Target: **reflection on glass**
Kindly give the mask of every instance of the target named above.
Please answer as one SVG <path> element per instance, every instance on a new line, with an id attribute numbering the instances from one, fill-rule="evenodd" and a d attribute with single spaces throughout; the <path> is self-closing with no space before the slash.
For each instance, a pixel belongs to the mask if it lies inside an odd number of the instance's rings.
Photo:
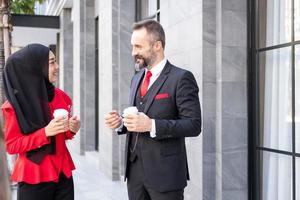
<path id="1" fill-rule="evenodd" d="M 152 18 L 150 19 L 156 19 L 157 9 L 157 5 L 158 1 L 156 0 L 140 0 L 140 12 L 139 10 L 140 16 L 140 20 L 148 19 Z"/>
<path id="2" fill-rule="evenodd" d="M 149 0 L 149 16 L 155 15 L 157 11 L 157 0 Z"/>
<path id="3" fill-rule="evenodd" d="M 146 19 L 149 15 L 148 11 L 149 9 L 148 0 L 140 0 L 140 11 L 139 11 L 141 16 L 139 17 L 142 18 L 138 20 L 141 20 Z"/>
<path id="4" fill-rule="evenodd" d="M 261 165 L 260 169 L 261 179 L 260 192 L 261 200 L 292 200 L 292 157 L 290 156 L 279 154 L 267 152 L 263 152 L 261 155 Z"/>
<path id="5" fill-rule="evenodd" d="M 296 45 L 295 48 L 295 132 L 296 142 L 295 140 L 296 148 L 296 152 L 300 153 L 300 45 Z"/>
<path id="6" fill-rule="evenodd" d="M 300 40 L 300 0 L 294 0 L 295 4 L 294 6 L 295 10 L 295 15 L 294 17 L 295 21 L 294 26 L 295 24 L 295 40 Z"/>
<path id="7" fill-rule="evenodd" d="M 300 188 L 300 158 L 296 157 L 296 171 L 295 169 L 296 175 L 296 200 L 300 200 L 300 189 L 297 188 Z"/>
<path id="8" fill-rule="evenodd" d="M 291 47 L 287 47 L 260 53 L 259 62 L 259 85 L 260 91 L 259 89 L 260 130 L 260 145 L 264 147 L 289 151 L 292 151 L 292 104 L 291 97 L 292 93 L 291 80 Z"/>
<path id="9" fill-rule="evenodd" d="M 259 0 L 259 33 L 259 41 L 261 47 L 271 46 L 291 42 L 291 4 L 292 0 Z"/>

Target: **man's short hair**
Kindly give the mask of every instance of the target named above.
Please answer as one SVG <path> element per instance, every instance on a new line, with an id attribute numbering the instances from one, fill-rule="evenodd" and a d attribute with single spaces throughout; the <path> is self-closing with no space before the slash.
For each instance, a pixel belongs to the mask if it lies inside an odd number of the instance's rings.
<path id="1" fill-rule="evenodd" d="M 147 20 L 140 21 L 133 24 L 133 31 L 136 30 L 138 30 L 144 28 L 146 29 L 147 33 L 151 35 L 154 41 L 161 41 L 163 49 L 164 47 L 165 49 L 165 33 L 163 28 L 160 23 L 156 21 L 151 19 L 147 19 Z"/>

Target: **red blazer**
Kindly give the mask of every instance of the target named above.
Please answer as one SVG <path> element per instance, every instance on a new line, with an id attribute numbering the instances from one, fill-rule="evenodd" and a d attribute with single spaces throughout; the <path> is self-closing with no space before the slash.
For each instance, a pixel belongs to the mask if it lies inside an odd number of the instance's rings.
<path id="1" fill-rule="evenodd" d="M 65 140 L 73 138 L 74 134 L 69 131 L 56 135 L 56 155 L 47 155 L 42 162 L 38 165 L 26 158 L 26 152 L 40 147 L 43 145 L 47 144 L 51 141 L 45 136 L 45 128 L 42 128 L 29 135 L 23 135 L 20 131 L 14 110 L 11 104 L 7 100 L 2 106 L 5 122 L 5 141 L 6 149 L 9 154 L 18 154 L 18 156 L 10 179 L 16 182 L 24 182 L 32 184 L 36 184 L 42 182 L 47 182 L 52 181 L 57 182 L 59 177 L 60 172 L 62 172 L 68 177 L 72 176 L 72 171 L 75 167 L 69 152 L 66 146 Z M 50 112 L 53 114 L 54 109 L 63 108 L 70 112 L 72 101 L 63 91 L 56 88 L 55 91 L 55 95 L 51 103 L 49 103 Z"/>

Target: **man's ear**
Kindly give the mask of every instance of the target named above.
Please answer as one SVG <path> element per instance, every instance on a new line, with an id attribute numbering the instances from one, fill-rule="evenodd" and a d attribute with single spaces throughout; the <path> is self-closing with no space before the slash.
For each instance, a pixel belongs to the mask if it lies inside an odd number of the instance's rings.
<path id="1" fill-rule="evenodd" d="M 155 45 L 156 50 L 158 50 L 163 49 L 162 42 L 161 41 L 157 41 L 156 40 Z"/>

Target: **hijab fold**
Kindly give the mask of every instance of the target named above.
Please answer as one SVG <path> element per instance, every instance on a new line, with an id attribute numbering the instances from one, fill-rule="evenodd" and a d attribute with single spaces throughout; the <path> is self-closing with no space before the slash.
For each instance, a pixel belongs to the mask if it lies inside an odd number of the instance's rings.
<path id="1" fill-rule="evenodd" d="M 22 134 L 27 135 L 31 134 L 36 131 L 47 126 L 51 119 L 51 116 L 49 108 L 49 102 L 51 102 L 54 96 L 54 86 L 49 81 L 48 73 L 49 69 L 49 48 L 40 44 L 30 44 L 10 56 L 7 60 L 4 70 L 4 89 L 8 100 L 13 107 L 16 114 L 17 120 Z M 50 137 L 50 144 L 45 145 L 40 148 L 29 151 L 26 155 L 28 159 L 38 164 L 40 163 L 47 154 L 55 154 L 55 137 Z"/>

